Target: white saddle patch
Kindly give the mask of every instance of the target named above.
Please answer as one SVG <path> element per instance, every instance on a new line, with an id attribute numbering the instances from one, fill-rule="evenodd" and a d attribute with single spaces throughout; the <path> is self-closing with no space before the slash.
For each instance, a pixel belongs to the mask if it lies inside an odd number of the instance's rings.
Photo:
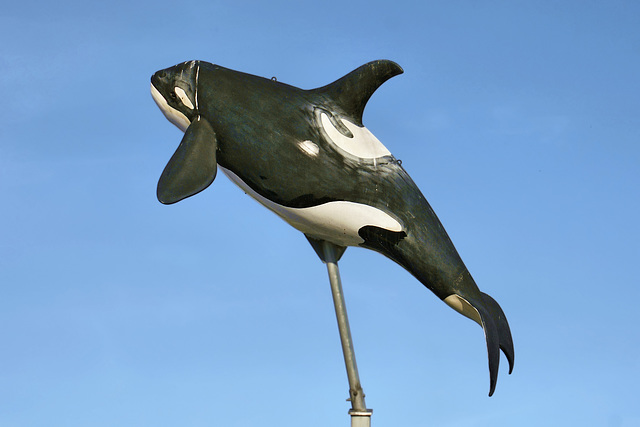
<path id="1" fill-rule="evenodd" d="M 334 126 L 326 113 L 321 113 L 320 118 L 322 127 L 332 142 L 340 148 L 348 153 L 360 158 L 367 159 L 373 159 L 391 155 L 388 149 L 365 127 L 360 127 L 353 123 L 344 119 L 337 118 L 353 135 L 353 139 L 344 135 Z"/>
<path id="2" fill-rule="evenodd" d="M 190 124 L 189 120 L 184 114 L 170 106 L 166 100 L 162 95 L 155 87 L 151 82 L 151 93 L 154 100 L 160 109 L 168 120 L 175 125 L 184 132 L 185 132 Z"/>
<path id="3" fill-rule="evenodd" d="M 292 208 L 279 205 L 265 198 L 254 191 L 236 175 L 230 171 L 218 166 L 227 176 L 233 182 L 254 199 L 275 213 L 295 228 L 311 237 L 331 242 L 343 246 L 357 246 L 365 241 L 358 234 L 358 230 L 366 225 L 379 227 L 391 231 L 399 232 L 403 230 L 402 226 L 397 220 L 387 213 L 372 206 L 346 201 L 337 201 L 325 203 L 321 205 L 305 208 Z"/>

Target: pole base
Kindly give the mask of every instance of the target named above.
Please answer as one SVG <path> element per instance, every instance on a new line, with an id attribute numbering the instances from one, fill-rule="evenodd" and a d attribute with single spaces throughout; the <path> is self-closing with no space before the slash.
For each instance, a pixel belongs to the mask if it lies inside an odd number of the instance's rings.
<path id="1" fill-rule="evenodd" d="M 350 409 L 349 414 L 351 417 L 351 427 L 370 427 L 371 423 L 371 418 L 373 410 L 369 409 L 360 410 Z"/>

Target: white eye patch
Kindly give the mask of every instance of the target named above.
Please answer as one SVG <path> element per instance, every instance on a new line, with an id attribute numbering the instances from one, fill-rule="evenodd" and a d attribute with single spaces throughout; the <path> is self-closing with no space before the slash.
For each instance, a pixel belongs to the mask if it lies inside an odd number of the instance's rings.
<path id="1" fill-rule="evenodd" d="M 194 105 L 188 97 L 186 93 L 183 89 L 179 87 L 175 87 L 174 92 L 175 90 L 175 93 L 179 98 L 185 106 L 192 110 L 194 109 Z"/>

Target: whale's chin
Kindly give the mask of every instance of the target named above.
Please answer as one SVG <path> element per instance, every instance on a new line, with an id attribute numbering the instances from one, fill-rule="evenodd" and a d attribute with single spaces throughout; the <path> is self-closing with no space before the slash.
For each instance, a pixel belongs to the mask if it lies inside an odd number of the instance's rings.
<path id="1" fill-rule="evenodd" d="M 191 122 L 183 113 L 176 109 L 170 106 L 164 97 L 158 89 L 151 82 L 150 88 L 152 97 L 160 109 L 167 119 L 181 130 L 182 130 L 184 133 L 189 126 Z"/>

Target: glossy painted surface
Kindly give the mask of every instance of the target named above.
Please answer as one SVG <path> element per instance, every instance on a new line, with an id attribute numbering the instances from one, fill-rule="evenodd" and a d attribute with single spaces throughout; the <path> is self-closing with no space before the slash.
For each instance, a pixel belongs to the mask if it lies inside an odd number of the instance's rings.
<path id="1" fill-rule="evenodd" d="M 304 90 L 275 81 L 231 70 L 201 61 L 191 61 L 157 72 L 152 78 L 152 92 L 165 93 L 165 101 L 155 100 L 168 117 L 189 117 L 192 122 L 181 145 L 165 170 L 158 186 L 158 198 L 164 203 L 172 203 L 193 195 L 207 187 L 215 176 L 215 165 L 210 165 L 208 157 L 189 156 L 189 161 L 176 162 L 187 148 L 193 152 L 215 151 L 215 161 L 230 179 L 256 200 L 312 239 L 325 240 L 340 246 L 360 246 L 380 252 L 406 269 L 452 308 L 481 325 L 485 332 L 489 356 L 490 396 L 495 389 L 501 348 L 509 361 L 509 373 L 513 369 L 514 353 L 509 325 L 499 305 L 490 297 L 479 290 L 437 217 L 420 191 L 400 164 L 379 140 L 363 126 L 362 117 L 366 103 L 375 90 L 388 79 L 404 71 L 394 62 L 383 60 L 367 63 L 333 83 L 318 89 Z M 192 126 L 203 127 L 203 121 L 213 129 L 209 134 L 190 132 Z M 168 173 L 181 168 L 185 173 Z M 183 101 L 193 97 L 194 103 Z"/>

